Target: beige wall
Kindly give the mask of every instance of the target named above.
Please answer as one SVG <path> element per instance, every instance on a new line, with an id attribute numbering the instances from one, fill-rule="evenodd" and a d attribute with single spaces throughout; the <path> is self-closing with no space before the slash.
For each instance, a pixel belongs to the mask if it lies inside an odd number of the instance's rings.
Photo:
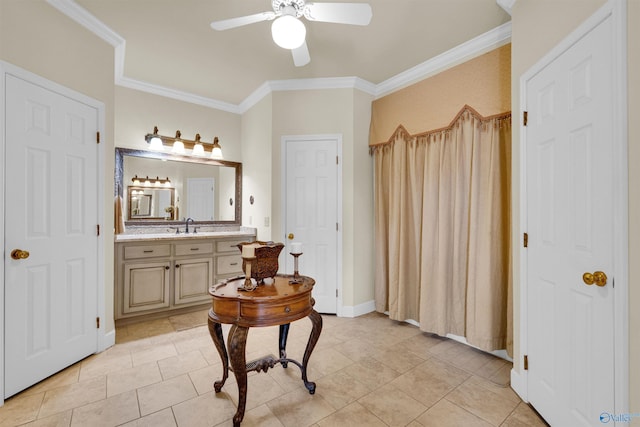
<path id="1" fill-rule="evenodd" d="M 448 126 L 465 104 L 469 105 L 485 117 L 505 112 L 511 110 L 511 86 L 510 82 L 511 64 L 511 45 L 507 44 L 417 83 L 376 100 L 373 104 L 370 144 L 387 142 L 399 125 L 403 125 L 411 135 Z"/>
<path id="2" fill-rule="evenodd" d="M 512 11 L 512 111 L 520 111 L 520 76 L 580 24 L 604 4 L 606 0 L 518 0 Z M 640 265 L 633 261 L 640 259 L 640 225 L 634 219 L 640 217 L 640 194 L 635 189 L 634 183 L 640 182 L 640 174 L 635 166 L 640 162 L 640 150 L 637 144 L 629 144 L 629 243 L 629 305 L 630 323 L 629 327 L 630 411 L 637 413 L 640 409 L 640 368 L 634 361 L 640 360 L 640 335 L 636 332 L 640 324 L 640 316 L 635 308 L 640 304 L 640 295 L 637 284 L 640 277 Z M 640 125 L 637 120 L 633 120 L 640 112 L 640 31 L 636 25 L 640 20 L 640 3 L 636 0 L 629 0 L 628 13 L 629 32 L 627 40 L 628 50 L 629 142 L 640 140 Z M 513 218 L 515 219 L 513 229 L 513 247 L 519 247 L 519 212 L 520 141 L 519 126 L 513 126 Z M 514 350 L 515 369 L 520 371 L 522 357 L 519 346 L 520 314 L 519 310 L 520 290 L 520 266 L 517 253 L 514 257 Z M 640 425 L 640 418 L 635 418 L 632 425 Z"/>
<path id="3" fill-rule="evenodd" d="M 105 159 L 103 163 L 105 188 L 104 201 L 104 220 L 103 235 L 106 332 L 113 331 L 113 198 L 113 169 L 114 163 L 113 144 L 114 104 L 114 48 L 75 23 L 42 0 L 23 1 L 19 0 L 0 0 L 0 59 L 88 96 L 105 104 L 105 114 L 104 133 L 101 137 Z"/>
<path id="4" fill-rule="evenodd" d="M 343 302 L 345 306 L 354 307 L 370 301 L 373 295 L 373 259 L 371 251 L 373 244 L 373 235 L 371 226 L 373 219 L 372 178 L 372 162 L 368 152 L 368 134 L 371 97 L 353 89 L 332 89 L 334 90 L 291 91 L 272 93 L 272 109 L 273 113 L 271 141 L 272 145 L 272 191 L 271 195 L 272 211 L 272 237 L 275 241 L 284 239 L 281 185 L 281 137 L 289 135 L 342 134 L 342 188 L 343 220 L 342 224 L 343 250 L 342 262 Z"/>
<path id="5" fill-rule="evenodd" d="M 283 241 L 282 237 L 278 238 L 272 236 L 272 225 L 273 221 L 272 214 L 272 168 L 272 95 L 268 95 L 243 115 L 241 123 L 243 171 L 243 216 L 242 221 L 243 225 L 257 228 L 257 239 L 265 241 Z M 254 198 L 254 205 L 249 204 L 249 198 L 252 194 Z M 265 226 L 265 219 L 268 220 L 269 225 Z"/>

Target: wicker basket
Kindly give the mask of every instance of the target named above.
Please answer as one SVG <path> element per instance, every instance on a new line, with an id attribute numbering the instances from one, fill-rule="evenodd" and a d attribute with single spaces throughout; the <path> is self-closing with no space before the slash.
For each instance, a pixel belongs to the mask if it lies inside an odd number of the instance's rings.
<path id="1" fill-rule="evenodd" d="M 251 245 L 260 244 L 261 246 L 255 248 L 255 255 L 256 259 L 251 268 L 251 277 L 255 279 L 259 283 L 263 283 L 265 278 L 272 278 L 276 276 L 279 267 L 278 262 L 278 258 L 280 253 L 284 247 L 283 243 L 266 242 L 260 241 L 256 241 L 254 242 L 243 242 L 237 245 L 241 253 L 244 245 Z M 243 260 L 242 271 L 246 271 L 244 258 Z"/>

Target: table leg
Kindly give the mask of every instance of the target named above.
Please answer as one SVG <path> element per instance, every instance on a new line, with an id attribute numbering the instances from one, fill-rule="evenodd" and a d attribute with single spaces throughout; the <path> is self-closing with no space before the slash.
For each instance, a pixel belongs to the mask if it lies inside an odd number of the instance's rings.
<path id="1" fill-rule="evenodd" d="M 282 359 L 286 358 L 286 346 L 287 340 L 290 324 L 279 325 L 279 357 Z M 283 368 L 287 368 L 288 364 L 285 360 L 281 364 Z"/>
<path id="2" fill-rule="evenodd" d="M 312 323 L 312 330 L 304 353 L 302 367 L 302 378 L 304 383 L 310 394 L 314 394 L 316 386 L 315 382 L 309 382 L 307 378 L 307 368 L 309 359 L 314 348 L 319 338 L 322 328 L 322 316 L 313 309 L 309 316 L 308 316 Z"/>
<path id="3" fill-rule="evenodd" d="M 228 343 L 231 365 L 235 376 L 239 391 L 237 411 L 233 418 L 233 423 L 234 427 L 239 427 L 244 415 L 246 403 L 247 383 L 246 360 L 245 356 L 246 340 L 249 328 L 235 325 L 232 325 L 228 338 Z"/>
<path id="4" fill-rule="evenodd" d="M 208 328 L 212 339 L 220 356 L 222 362 L 223 368 L 223 374 L 222 379 L 214 383 L 214 388 L 216 393 L 220 392 L 228 376 L 228 357 L 227 352 L 225 347 L 221 324 L 216 322 L 209 316 L 208 321 Z"/>

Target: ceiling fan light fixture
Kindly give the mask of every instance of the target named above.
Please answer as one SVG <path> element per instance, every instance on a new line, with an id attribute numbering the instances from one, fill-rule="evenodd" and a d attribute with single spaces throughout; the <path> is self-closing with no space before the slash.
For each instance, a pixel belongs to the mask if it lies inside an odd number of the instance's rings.
<path id="1" fill-rule="evenodd" d="M 271 27 L 273 41 L 279 46 L 285 49 L 295 49 L 301 46 L 305 42 L 306 32 L 306 28 L 302 21 L 293 16 L 285 14 L 274 20 Z"/>

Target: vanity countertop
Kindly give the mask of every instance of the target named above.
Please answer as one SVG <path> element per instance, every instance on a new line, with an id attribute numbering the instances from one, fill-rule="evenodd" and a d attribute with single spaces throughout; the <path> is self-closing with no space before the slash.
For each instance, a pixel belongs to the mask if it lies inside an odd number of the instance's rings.
<path id="1" fill-rule="evenodd" d="M 214 232 L 208 231 L 192 233 L 187 234 L 183 233 L 177 234 L 173 232 L 141 234 L 123 234 L 115 235 L 114 241 L 117 243 L 122 242 L 148 241 L 171 240 L 185 240 L 211 238 L 245 237 L 255 237 L 256 235 L 255 229 L 232 231 L 216 231 Z"/>

